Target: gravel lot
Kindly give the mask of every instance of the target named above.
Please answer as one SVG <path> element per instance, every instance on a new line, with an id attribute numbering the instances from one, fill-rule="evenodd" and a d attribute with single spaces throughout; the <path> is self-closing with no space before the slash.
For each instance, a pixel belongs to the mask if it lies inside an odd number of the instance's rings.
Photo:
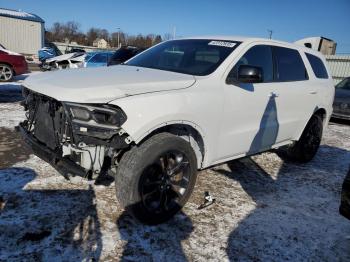
<path id="1" fill-rule="evenodd" d="M 325 132 L 321 148 L 315 159 L 308 164 L 300 165 L 283 161 L 276 153 L 266 153 L 235 161 L 200 172 L 194 194 L 182 212 L 169 222 L 158 226 L 144 226 L 134 221 L 120 207 L 115 197 L 114 182 L 109 186 L 98 186 L 77 178 L 72 181 L 65 180 L 50 166 L 33 155 L 24 145 L 14 130 L 14 126 L 24 117 L 18 102 L 20 82 L 0 85 L 0 173 L 0 261 L 138 261 L 281 261 L 350 261 L 350 222 L 338 214 L 341 184 L 349 167 L 350 161 L 350 125 L 330 124 Z M 216 203 L 206 209 L 198 210 L 206 190 L 216 198 Z"/>

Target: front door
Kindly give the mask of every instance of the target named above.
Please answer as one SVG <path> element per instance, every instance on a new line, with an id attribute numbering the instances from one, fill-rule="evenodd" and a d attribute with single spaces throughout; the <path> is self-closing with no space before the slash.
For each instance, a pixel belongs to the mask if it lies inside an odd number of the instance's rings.
<path id="1" fill-rule="evenodd" d="M 257 66 L 261 67 L 263 71 L 263 82 L 251 84 L 236 83 L 232 84 L 224 83 L 224 91 L 225 99 L 224 112 L 221 129 L 219 143 L 217 160 L 223 160 L 237 155 L 246 154 L 252 154 L 269 148 L 277 142 L 279 130 L 279 111 L 277 107 L 277 101 L 279 97 L 276 91 L 278 84 L 273 82 L 274 74 L 273 69 L 272 48 L 267 45 L 255 45 L 246 52 L 235 65 L 228 76 L 237 76 L 238 67 L 243 64 Z"/>

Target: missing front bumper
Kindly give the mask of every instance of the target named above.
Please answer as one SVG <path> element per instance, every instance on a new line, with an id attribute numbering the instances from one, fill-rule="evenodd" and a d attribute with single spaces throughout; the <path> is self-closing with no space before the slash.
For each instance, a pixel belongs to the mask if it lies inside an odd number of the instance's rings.
<path id="1" fill-rule="evenodd" d="M 43 160 L 47 162 L 57 170 L 61 174 L 68 180 L 71 176 L 80 176 L 85 178 L 89 178 L 89 173 L 83 168 L 71 160 L 67 157 L 62 157 L 62 151 L 56 151 L 52 150 L 35 138 L 32 134 L 28 132 L 22 124 L 18 125 L 15 129 L 20 132 L 21 135 L 26 143 L 32 150 L 34 154 Z"/>

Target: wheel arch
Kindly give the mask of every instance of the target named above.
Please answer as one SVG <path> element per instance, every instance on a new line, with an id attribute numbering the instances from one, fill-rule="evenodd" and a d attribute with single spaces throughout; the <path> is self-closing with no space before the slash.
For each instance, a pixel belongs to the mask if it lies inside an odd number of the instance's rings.
<path id="1" fill-rule="evenodd" d="M 316 108 L 314 111 L 313 115 L 319 115 L 322 119 L 324 125 L 326 124 L 327 116 L 327 112 L 325 108 Z"/>
<path id="2" fill-rule="evenodd" d="M 3 64 L 9 66 L 12 70 L 14 77 L 16 74 L 16 72 L 13 65 L 7 62 L 5 62 L 1 61 L 0 64 Z"/>
<path id="3" fill-rule="evenodd" d="M 309 116 L 308 121 L 305 122 L 301 130 L 298 131 L 297 141 L 298 140 L 299 140 L 303 132 L 310 120 L 314 115 L 317 115 L 321 117 L 323 124 L 323 129 L 327 125 L 329 116 L 328 118 L 327 110 L 323 107 L 316 107 L 311 115 Z"/>
<path id="4" fill-rule="evenodd" d="M 156 134 L 162 133 L 166 132 L 180 137 L 184 139 L 189 142 L 195 153 L 197 158 L 197 167 L 200 168 L 203 166 L 206 154 L 205 136 L 202 130 L 196 125 L 191 122 L 185 121 L 178 122 L 169 122 L 158 125 L 151 129 L 133 142 L 137 144 L 143 143 L 145 141 Z"/>

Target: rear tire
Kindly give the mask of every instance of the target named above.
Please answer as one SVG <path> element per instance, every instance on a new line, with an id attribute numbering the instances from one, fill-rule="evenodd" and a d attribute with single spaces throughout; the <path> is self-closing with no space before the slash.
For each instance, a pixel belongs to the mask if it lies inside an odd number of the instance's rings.
<path id="1" fill-rule="evenodd" d="M 14 72 L 10 65 L 4 64 L 0 64 L 0 82 L 7 82 L 12 80 L 14 75 Z"/>
<path id="2" fill-rule="evenodd" d="M 184 206 L 191 194 L 195 184 L 197 173 L 197 163 L 196 156 L 190 144 L 183 139 L 174 135 L 167 133 L 161 133 L 153 136 L 140 145 L 134 147 L 123 155 L 118 167 L 115 180 L 117 198 L 122 206 L 134 217 L 143 223 L 148 224 L 158 224 L 166 221 L 174 215 Z"/>
<path id="3" fill-rule="evenodd" d="M 293 160 L 300 162 L 307 162 L 311 161 L 316 154 L 321 142 L 323 130 L 323 122 L 321 116 L 317 115 L 313 115 L 306 126 L 299 140 L 292 146 L 287 149 L 287 156 Z"/>

